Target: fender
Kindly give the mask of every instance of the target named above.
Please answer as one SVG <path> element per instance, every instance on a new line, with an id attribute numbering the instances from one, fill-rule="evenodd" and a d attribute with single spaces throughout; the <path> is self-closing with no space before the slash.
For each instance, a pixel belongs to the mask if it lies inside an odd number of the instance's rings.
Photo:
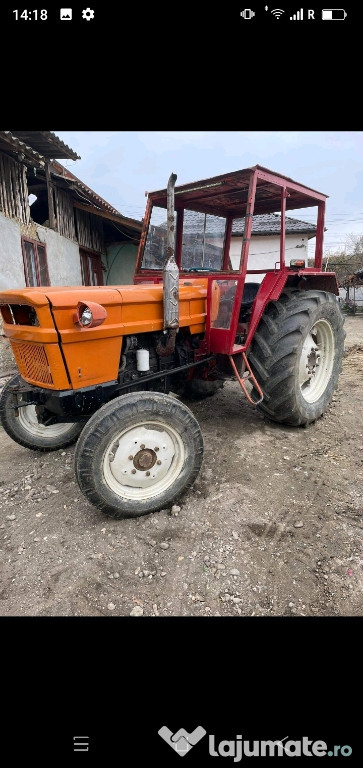
<path id="1" fill-rule="evenodd" d="M 276 272 L 271 272 L 266 274 L 262 282 L 252 307 L 249 328 L 245 344 L 246 351 L 250 345 L 263 313 L 266 307 L 269 302 L 278 300 L 285 287 L 293 287 L 303 290 L 307 290 L 314 289 L 327 291 L 339 296 L 339 291 L 335 272 L 326 273 L 314 270 L 315 269 L 301 271 L 294 273 L 287 269 Z M 296 278 L 300 278 L 297 282 Z"/>

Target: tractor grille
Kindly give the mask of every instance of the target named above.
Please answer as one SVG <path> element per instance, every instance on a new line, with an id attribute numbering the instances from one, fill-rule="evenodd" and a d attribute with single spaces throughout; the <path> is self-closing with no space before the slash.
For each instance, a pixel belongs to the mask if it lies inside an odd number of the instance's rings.
<path id="1" fill-rule="evenodd" d="M 29 379 L 35 382 L 49 385 L 53 384 L 53 379 L 50 370 L 45 348 L 41 345 L 12 342 L 12 350 L 20 373 L 23 378 Z"/>

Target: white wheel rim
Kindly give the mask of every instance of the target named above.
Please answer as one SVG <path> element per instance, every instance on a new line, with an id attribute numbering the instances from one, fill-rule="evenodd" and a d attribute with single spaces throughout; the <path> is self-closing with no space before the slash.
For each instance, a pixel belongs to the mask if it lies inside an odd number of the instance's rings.
<path id="1" fill-rule="evenodd" d="M 333 330 L 331 325 L 326 319 L 321 319 L 314 324 L 307 335 L 302 350 L 299 366 L 299 383 L 302 396 L 306 402 L 311 403 L 318 401 L 325 391 L 329 383 L 333 369 L 335 353 L 335 342 Z"/>
<path id="2" fill-rule="evenodd" d="M 175 481 L 179 475 L 185 463 L 186 453 L 183 441 L 177 431 L 162 422 L 141 422 L 120 432 L 107 446 L 103 459 L 103 477 L 105 482 L 114 493 L 122 498 L 136 501 L 147 500 L 166 491 Z"/>
<path id="3" fill-rule="evenodd" d="M 47 437 L 56 437 L 61 436 L 68 432 L 73 425 L 72 423 L 59 423 L 47 426 L 43 425 L 38 422 L 34 405 L 25 406 L 19 407 L 19 422 L 25 431 L 34 437 L 38 437 L 42 438 Z"/>

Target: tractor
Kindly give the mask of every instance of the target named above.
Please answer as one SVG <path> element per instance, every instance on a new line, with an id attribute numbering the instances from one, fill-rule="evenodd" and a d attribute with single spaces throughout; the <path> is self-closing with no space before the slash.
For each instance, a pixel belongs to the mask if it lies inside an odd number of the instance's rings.
<path id="1" fill-rule="evenodd" d="M 337 384 L 343 357 L 345 335 L 335 272 L 322 271 L 324 220 L 326 195 L 259 165 L 175 187 L 176 175 L 172 173 L 165 189 L 148 193 L 133 285 L 56 287 L 43 286 L 0 292 L 0 303 L 4 332 L 10 342 L 19 372 L 4 387 L 0 402 L 1 425 L 15 442 L 34 450 L 51 451 L 76 443 L 74 466 L 79 487 L 91 504 L 114 518 L 136 517 L 168 507 L 192 487 L 203 461 L 203 435 L 187 399 L 214 395 L 227 380 L 236 379 L 249 402 L 270 420 L 295 427 L 311 425 L 326 411 Z M 285 228 L 286 211 L 315 208 L 316 230 L 314 265 L 309 267 L 304 258 L 286 259 Z M 249 253 L 254 215 L 277 213 L 280 224 L 278 260 L 263 269 L 254 269 Z M 239 258 L 231 256 L 231 237 L 235 220 L 245 221 Z"/>

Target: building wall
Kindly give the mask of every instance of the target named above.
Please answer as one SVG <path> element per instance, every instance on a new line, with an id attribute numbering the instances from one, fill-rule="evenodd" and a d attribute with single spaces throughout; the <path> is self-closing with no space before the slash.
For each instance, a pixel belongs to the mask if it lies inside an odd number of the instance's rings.
<path id="1" fill-rule="evenodd" d="M 19 223 L 5 216 L 0 211 L 0 290 L 6 290 L 14 288 L 21 288 L 25 287 L 25 280 L 23 260 L 21 245 L 21 232 Z"/>
<path id="2" fill-rule="evenodd" d="M 56 232 L 48 228 L 38 225 L 37 232 L 40 241 L 46 245 L 49 276 L 51 285 L 54 286 L 77 286 L 82 284 L 81 267 L 80 262 L 79 247 L 78 243 L 60 235 Z"/>
<path id="3" fill-rule="evenodd" d="M 138 245 L 131 243 L 119 243 L 114 243 L 107 247 L 107 254 L 105 262 L 108 269 L 105 279 L 105 284 L 107 280 L 107 285 L 128 285 L 133 283 L 133 279 L 138 249 Z"/>
<path id="4" fill-rule="evenodd" d="M 250 243 L 248 263 L 248 269 L 273 269 L 280 256 L 280 236 L 253 236 Z M 307 266 L 308 260 L 308 238 L 295 235 L 286 235 L 285 244 L 285 255 L 286 265 L 291 259 L 298 258 L 304 258 Z M 231 237 L 230 255 L 233 269 L 237 269 L 239 267 L 242 245 L 242 237 Z M 247 282 L 262 282 L 265 274 L 251 274 L 247 276 Z M 218 239 L 210 240 L 215 245 L 223 245 L 222 240 Z"/>
<path id="5" fill-rule="evenodd" d="M 48 268 L 51 285 L 55 286 L 70 285 L 78 285 L 82 284 L 79 251 L 78 244 L 45 227 L 37 225 L 36 229 L 40 242 L 46 243 Z M 16 289 L 25 287 L 25 281 L 24 266 L 21 245 L 21 239 L 22 231 L 19 223 L 7 217 L 0 213 L 0 290 Z M 0 378 L 13 370 L 17 370 L 9 342 L 2 334 L 2 324 L 0 318 Z"/>
<path id="6" fill-rule="evenodd" d="M 36 230 L 39 240 L 46 245 L 47 253 L 48 268 L 51 285 L 78 285 L 82 284 L 79 250 L 78 244 L 45 227 L 37 225 Z M 16 289 L 25 287 L 25 280 L 21 241 L 22 230 L 18 222 L 11 219 L 0 213 L 0 290 Z"/>
<path id="7" fill-rule="evenodd" d="M 278 234 L 277 236 L 252 236 L 249 251 L 248 269 L 273 269 L 280 256 L 280 238 Z M 308 254 L 308 238 L 295 235 L 286 235 L 285 244 L 285 260 L 287 265 L 293 258 L 304 258 L 307 266 Z M 233 268 L 238 268 L 242 246 L 242 238 L 237 237 L 233 237 L 231 243 L 230 254 Z M 261 282 L 264 277 L 264 274 L 247 275 L 248 282 Z"/>

